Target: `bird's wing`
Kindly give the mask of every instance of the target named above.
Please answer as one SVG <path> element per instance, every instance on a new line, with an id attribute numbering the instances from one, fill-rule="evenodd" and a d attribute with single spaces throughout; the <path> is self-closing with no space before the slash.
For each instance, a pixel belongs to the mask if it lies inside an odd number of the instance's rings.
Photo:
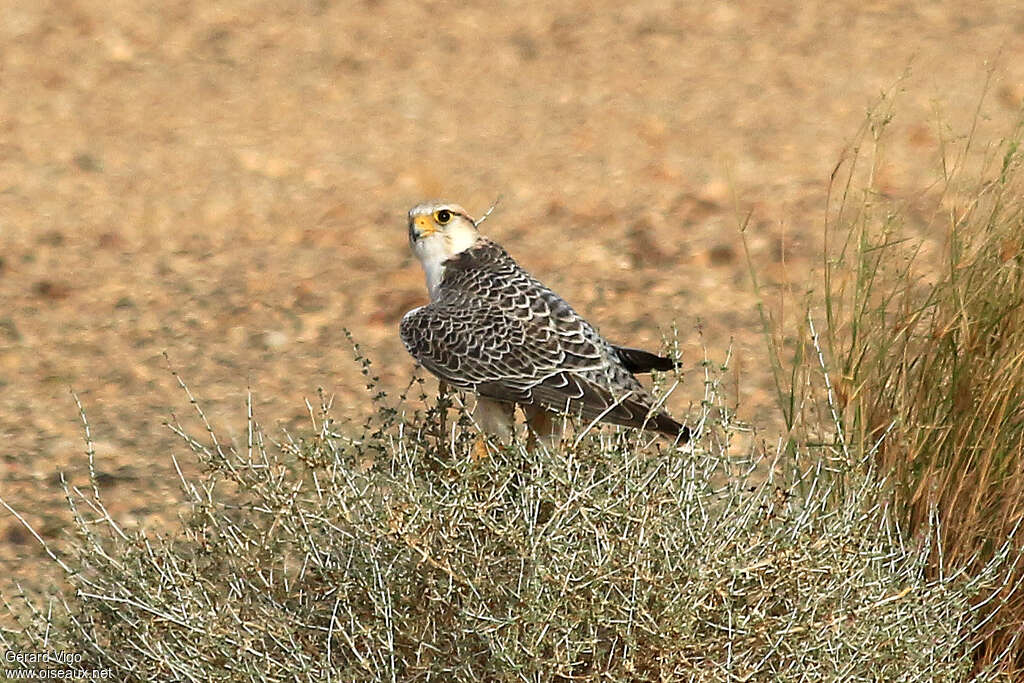
<path id="1" fill-rule="evenodd" d="M 599 420 L 628 427 L 655 429 L 673 437 L 679 433 L 683 426 L 662 411 L 651 415 L 651 398 L 632 377 L 629 382 L 622 382 L 614 391 L 610 382 L 595 381 L 590 377 L 568 372 L 561 372 L 549 377 L 532 389 L 533 401 L 555 411 L 577 414 L 584 420 Z"/>
<path id="2" fill-rule="evenodd" d="M 497 400 L 540 405 L 551 410 L 580 413 L 585 420 L 597 418 L 628 426 L 642 426 L 648 418 L 651 400 L 611 346 L 563 300 L 523 271 L 499 246 L 487 241 L 449 260 L 437 301 L 409 312 L 402 320 L 400 331 L 403 343 L 412 355 L 432 373 L 451 384 Z"/>
<path id="3" fill-rule="evenodd" d="M 601 369 L 606 363 L 599 348 L 581 336 L 569 334 L 541 318 L 520 319 L 513 312 L 492 306 L 455 307 L 443 304 L 432 304 L 412 311 L 403 318 L 400 329 L 402 341 L 414 358 L 435 375 L 451 384 L 500 400 L 530 403 L 534 401 L 533 390 L 555 375 L 568 372 L 586 373 Z"/>

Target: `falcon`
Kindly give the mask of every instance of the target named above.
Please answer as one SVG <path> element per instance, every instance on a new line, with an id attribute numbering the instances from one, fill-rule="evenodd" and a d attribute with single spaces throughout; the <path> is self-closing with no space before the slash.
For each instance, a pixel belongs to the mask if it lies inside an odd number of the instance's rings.
<path id="1" fill-rule="evenodd" d="M 430 202 L 417 205 L 407 214 L 410 247 L 424 268 L 430 303 L 407 312 L 399 323 L 401 340 L 414 359 L 444 383 L 477 395 L 473 418 L 480 430 L 507 442 L 515 435 L 514 405 L 521 405 L 534 438 L 548 439 L 549 446 L 557 444 L 552 413 L 578 415 L 584 420 L 652 430 L 683 444 L 689 440 L 691 431 L 656 406 L 634 374 L 670 370 L 677 364 L 670 358 L 609 342 L 558 295 L 524 270 L 500 245 L 481 235 L 476 221 L 458 204 Z M 476 455 L 487 453 L 478 441 Z"/>

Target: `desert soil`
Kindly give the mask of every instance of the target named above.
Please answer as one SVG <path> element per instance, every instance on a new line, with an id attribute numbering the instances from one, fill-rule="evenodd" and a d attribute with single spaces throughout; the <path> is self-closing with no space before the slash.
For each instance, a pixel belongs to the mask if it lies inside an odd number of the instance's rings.
<path id="1" fill-rule="evenodd" d="M 103 494 L 113 516 L 126 526 L 162 529 L 182 501 L 170 456 L 191 463 L 186 446 L 163 425 L 173 411 L 194 425 L 170 367 L 187 379 L 224 441 L 244 439 L 245 396 L 251 390 L 258 417 L 272 434 L 308 428 L 306 401 L 323 386 L 339 416 L 363 414 L 368 398 L 342 329 L 349 327 L 391 390 L 406 385 L 413 368 L 395 333 L 401 314 L 426 300 L 422 276 L 406 245 L 405 211 L 423 198 L 446 197 L 479 215 L 500 195 L 501 204 L 482 228 L 615 340 L 655 349 L 676 322 L 690 371 L 669 405 L 681 417 L 703 396 L 702 376 L 693 366 L 706 353 L 720 361 L 733 344 L 731 394 L 740 416 L 772 439 L 779 422 L 738 226 L 745 220 L 753 260 L 765 281 L 802 291 L 819 259 L 828 177 L 883 91 L 896 98 L 876 179 L 889 197 L 915 205 L 937 182 L 943 148 L 953 148 L 974 126 L 977 158 L 1014 127 L 1024 98 L 1024 7 L 1015 2 L 719 2 L 411 3 L 390 1 L 200 2 L 56 0 L 2 3 L 0 14 L 0 494 L 59 548 L 69 521 L 58 472 L 80 486 L 87 475 L 81 426 L 69 387 L 77 393 L 89 414 Z M 1 573 L 45 588 L 57 575 L 35 542 L 7 512 L 0 513 Z M 920 229 L 918 237 L 939 246 L 944 236 Z"/>

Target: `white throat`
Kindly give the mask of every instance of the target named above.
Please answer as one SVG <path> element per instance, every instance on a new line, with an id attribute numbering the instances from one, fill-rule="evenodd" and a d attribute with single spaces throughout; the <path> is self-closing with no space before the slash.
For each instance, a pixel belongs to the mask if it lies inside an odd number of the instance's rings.
<path id="1" fill-rule="evenodd" d="M 415 246 L 415 252 L 421 263 L 425 273 L 427 287 L 431 301 L 437 300 L 440 285 L 444 272 L 444 267 L 443 263 L 449 256 L 442 236 L 438 236 L 420 240 Z"/>
<path id="2" fill-rule="evenodd" d="M 444 273 L 444 264 L 446 260 L 472 246 L 476 241 L 478 236 L 469 231 L 460 231 L 453 234 L 438 233 L 416 242 L 413 249 L 425 272 L 427 289 L 432 302 L 438 298 L 440 286 Z"/>

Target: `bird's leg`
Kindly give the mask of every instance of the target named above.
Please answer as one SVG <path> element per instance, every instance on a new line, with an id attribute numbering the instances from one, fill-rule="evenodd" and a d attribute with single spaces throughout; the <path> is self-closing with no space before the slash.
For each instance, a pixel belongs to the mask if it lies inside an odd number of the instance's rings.
<path id="1" fill-rule="evenodd" d="M 476 440 L 472 452 L 472 456 L 475 461 L 487 457 L 490 453 L 486 438 L 489 434 L 502 443 L 509 443 L 514 433 L 514 404 L 490 400 L 479 396 L 472 416 L 482 433 Z"/>
<path id="2" fill-rule="evenodd" d="M 447 382 L 439 380 L 438 402 L 439 418 L 439 432 L 437 440 L 437 450 L 439 459 L 447 460 L 448 455 L 447 442 L 447 416 L 450 403 L 449 398 L 449 386 Z"/>
<path id="3" fill-rule="evenodd" d="M 538 443 L 542 443 L 550 450 L 554 450 L 560 444 L 560 434 L 551 413 L 540 406 L 530 405 L 524 405 L 523 409 L 526 416 L 528 428 L 527 445 L 528 450 L 532 451 L 537 448 Z"/>
<path id="4" fill-rule="evenodd" d="M 471 453 L 471 458 L 473 462 L 478 462 L 489 457 L 490 451 L 486 439 L 482 434 L 477 436 L 474 441 Z"/>

